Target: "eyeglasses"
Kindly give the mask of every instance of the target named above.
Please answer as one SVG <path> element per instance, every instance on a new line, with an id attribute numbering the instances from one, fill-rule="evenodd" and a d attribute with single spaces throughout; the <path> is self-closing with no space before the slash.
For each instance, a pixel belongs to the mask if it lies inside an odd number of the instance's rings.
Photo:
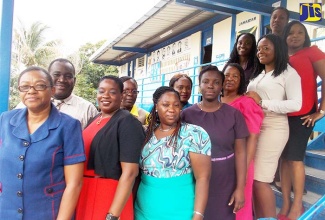
<path id="1" fill-rule="evenodd" d="M 45 84 L 42 84 L 33 86 L 28 85 L 18 86 L 18 90 L 21 92 L 27 92 L 32 88 L 37 91 L 43 91 L 47 89 L 48 87 L 52 87 L 53 86 L 43 85 Z"/>
<path id="2" fill-rule="evenodd" d="M 137 95 L 139 92 L 140 91 L 134 90 L 123 90 L 123 94 L 128 94 Z"/>
<path id="3" fill-rule="evenodd" d="M 54 73 L 52 74 L 53 78 L 60 78 L 62 75 L 64 79 L 69 80 L 73 79 L 75 77 L 71 74 L 66 74 Z"/>

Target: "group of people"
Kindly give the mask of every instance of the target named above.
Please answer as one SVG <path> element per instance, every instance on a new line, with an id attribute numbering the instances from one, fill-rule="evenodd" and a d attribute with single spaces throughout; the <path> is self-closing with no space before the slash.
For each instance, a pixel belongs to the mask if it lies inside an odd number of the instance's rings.
<path id="1" fill-rule="evenodd" d="M 211 65 L 202 68 L 199 74 L 199 89 L 203 100 L 192 105 L 188 102 L 193 86 L 192 79 L 187 74 L 175 74 L 168 85 L 157 88 L 153 95 L 153 106 L 150 113 L 134 105 L 139 92 L 137 82 L 131 77 L 103 76 L 98 83 L 97 97 L 98 109 L 89 102 L 72 93 L 76 80 L 74 65 L 66 59 L 55 59 L 49 66 L 48 71 L 39 67 L 29 67 L 19 75 L 18 81 L 21 103 L 14 110 L 2 113 L 0 119 L 0 219 L 65 219 L 150 220 L 179 219 L 238 220 L 260 218 L 297 219 L 303 212 L 302 198 L 304 186 L 304 166 L 303 161 L 308 140 L 315 122 L 325 115 L 325 101 L 317 102 L 316 77 L 320 77 L 325 85 L 325 54 L 316 47 L 311 45 L 307 30 L 299 21 L 288 22 L 290 13 L 284 8 L 279 7 L 272 12 L 270 25 L 273 33 L 261 37 L 257 42 L 254 35 L 247 33 L 240 34 L 237 38 L 229 59 L 222 71 Z M 283 203 L 280 213 L 276 213 L 274 194 L 271 187 L 279 160 Z M 294 199 L 289 198 L 293 186 Z M 325 89 L 322 85 L 322 96 Z"/>

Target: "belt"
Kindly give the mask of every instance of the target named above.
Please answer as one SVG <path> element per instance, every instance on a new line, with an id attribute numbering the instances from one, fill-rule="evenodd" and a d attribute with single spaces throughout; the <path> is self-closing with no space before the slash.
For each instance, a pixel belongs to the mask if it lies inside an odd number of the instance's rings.
<path id="1" fill-rule="evenodd" d="M 217 158 L 211 158 L 212 163 L 213 162 L 217 161 L 221 161 L 226 160 L 233 157 L 234 155 L 234 153 L 231 154 L 225 157 Z"/>

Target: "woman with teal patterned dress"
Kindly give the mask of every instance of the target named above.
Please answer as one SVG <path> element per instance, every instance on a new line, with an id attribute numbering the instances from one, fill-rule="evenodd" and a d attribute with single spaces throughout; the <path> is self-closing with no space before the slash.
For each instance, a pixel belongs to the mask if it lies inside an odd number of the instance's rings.
<path id="1" fill-rule="evenodd" d="M 141 182 L 138 191 L 135 206 L 135 220 L 142 220 L 146 219 L 155 220 L 174 219 L 191 220 L 199 220 L 203 219 L 208 196 L 208 192 L 211 169 L 211 145 L 209 137 L 206 131 L 201 127 L 185 123 L 181 123 L 180 118 L 181 106 L 179 94 L 173 88 L 164 86 L 157 89 L 153 95 L 154 106 L 149 116 L 150 120 L 142 153 L 140 158 L 141 178 Z"/>

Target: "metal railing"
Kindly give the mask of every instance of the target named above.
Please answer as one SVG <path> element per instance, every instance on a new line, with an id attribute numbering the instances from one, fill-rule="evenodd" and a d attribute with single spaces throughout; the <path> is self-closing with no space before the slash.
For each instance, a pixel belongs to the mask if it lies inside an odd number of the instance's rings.
<path id="1" fill-rule="evenodd" d="M 191 95 L 189 102 L 193 104 L 198 102 L 200 96 L 199 92 L 199 87 L 198 76 L 201 68 L 208 65 L 213 65 L 217 66 L 220 70 L 222 69 L 227 60 L 221 60 L 213 62 L 197 65 L 166 73 L 163 73 L 158 76 L 156 74 L 151 76 L 146 77 L 139 79 L 137 79 L 139 91 L 140 91 L 137 100 L 136 104 L 140 107 L 146 110 L 150 109 L 152 105 L 152 94 L 158 87 L 163 86 L 168 86 L 170 79 L 174 74 L 183 73 L 188 74 L 191 79 L 193 83 Z"/>
<path id="2" fill-rule="evenodd" d="M 322 198 L 321 198 L 314 204 L 305 212 L 300 216 L 298 220 L 310 220 L 314 218 L 319 214 L 325 209 L 325 196 L 324 194 Z"/>
<path id="3" fill-rule="evenodd" d="M 137 102 L 138 106 L 148 110 L 152 107 L 152 94 L 157 88 L 161 86 L 168 85 L 170 79 L 174 74 L 181 73 L 187 73 L 191 78 L 193 82 L 193 87 L 192 89 L 190 102 L 193 104 L 198 102 L 200 94 L 198 88 L 199 86 L 198 81 L 198 77 L 200 70 L 203 66 L 211 65 L 215 65 L 221 70 L 227 61 L 227 60 L 214 61 L 216 62 L 207 63 L 186 68 L 166 73 L 162 73 L 159 77 L 158 75 L 145 77 L 141 79 L 137 79 L 139 86 L 140 91 Z M 325 209 L 325 194 L 321 199 L 320 199 L 305 212 L 298 220 L 309 220 L 317 216 L 321 212 Z M 316 45 L 323 51 L 325 51 L 325 36 L 314 39 L 311 39 L 312 44 Z M 319 94 L 321 90 L 321 82 L 318 78 L 317 90 Z M 320 102 L 321 98 L 317 100 Z"/>

